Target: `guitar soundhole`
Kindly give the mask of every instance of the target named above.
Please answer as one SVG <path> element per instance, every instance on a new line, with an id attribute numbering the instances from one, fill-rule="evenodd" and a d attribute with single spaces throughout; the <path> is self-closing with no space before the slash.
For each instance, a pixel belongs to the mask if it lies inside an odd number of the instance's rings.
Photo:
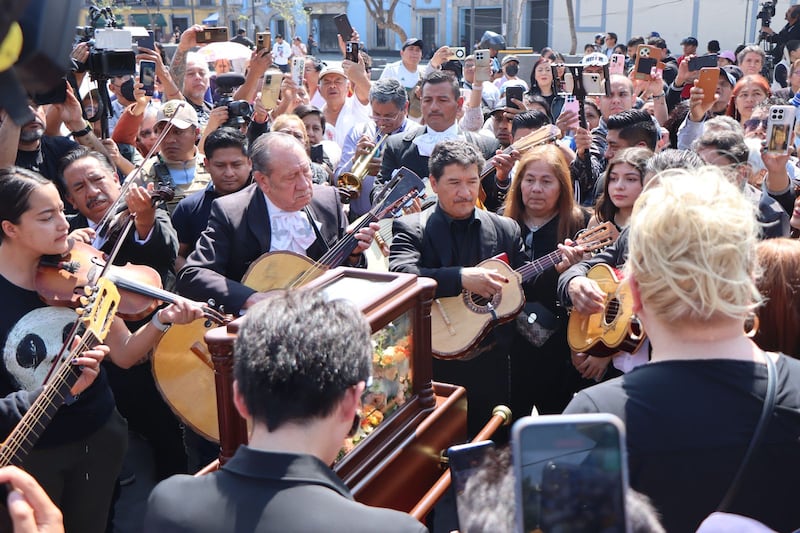
<path id="1" fill-rule="evenodd" d="M 467 308 L 473 312 L 483 314 L 491 312 L 497 308 L 501 300 L 501 294 L 496 294 L 490 299 L 484 297 L 469 291 L 462 291 L 462 297 Z"/>
<path id="2" fill-rule="evenodd" d="M 605 324 L 610 324 L 614 322 L 617 318 L 619 314 L 620 306 L 619 300 L 616 298 L 612 298 L 608 303 L 605 310 L 604 316 L 604 320 Z"/>

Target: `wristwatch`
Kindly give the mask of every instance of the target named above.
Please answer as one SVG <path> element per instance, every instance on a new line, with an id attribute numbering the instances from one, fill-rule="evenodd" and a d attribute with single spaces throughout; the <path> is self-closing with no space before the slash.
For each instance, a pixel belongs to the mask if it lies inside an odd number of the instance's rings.
<path id="1" fill-rule="evenodd" d="M 88 124 L 83 129 L 76 131 L 72 131 L 71 133 L 74 138 L 82 137 L 89 134 L 92 130 L 92 128 L 91 124 L 86 123 Z"/>

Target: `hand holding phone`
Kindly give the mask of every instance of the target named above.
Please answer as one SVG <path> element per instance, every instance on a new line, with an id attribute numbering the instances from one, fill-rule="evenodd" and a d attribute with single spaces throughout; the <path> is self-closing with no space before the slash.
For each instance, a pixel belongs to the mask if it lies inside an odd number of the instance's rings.
<path id="1" fill-rule="evenodd" d="M 139 80 L 142 85 L 146 95 L 149 96 L 153 96 L 155 90 L 156 64 L 154 61 L 142 60 L 139 64 L 139 69 L 140 75 Z"/>
<path id="2" fill-rule="evenodd" d="M 345 59 L 353 62 L 358 64 L 359 58 L 359 43 L 354 41 L 347 41 L 345 44 Z"/>
<path id="3" fill-rule="evenodd" d="M 521 109 L 519 105 L 512 100 L 518 100 L 522 103 L 523 99 L 524 88 L 520 86 L 509 86 L 505 88 L 506 103 L 506 107 L 514 109 Z"/>
<path id="4" fill-rule="evenodd" d="M 280 97 L 280 90 L 283 73 L 277 70 L 268 70 L 264 76 L 264 81 L 261 94 L 261 102 L 267 110 L 271 110 L 275 108 Z"/>
<path id="5" fill-rule="evenodd" d="M 256 35 L 256 51 L 264 50 L 264 48 L 267 52 L 271 51 L 271 32 L 267 31 L 265 32 L 258 32 Z"/>
<path id="6" fill-rule="evenodd" d="M 689 59 L 688 63 L 689 71 L 697 71 L 704 67 L 714 67 L 718 65 L 718 54 L 709 54 L 701 56 L 694 56 Z"/>
<path id="7" fill-rule="evenodd" d="M 770 107 L 767 124 L 766 143 L 766 152 L 772 154 L 781 155 L 787 153 L 790 142 L 792 141 L 795 121 L 795 108 L 791 105 L 774 105 Z"/>
<path id="8" fill-rule="evenodd" d="M 198 44 L 202 44 L 214 42 L 223 42 L 228 41 L 228 31 L 227 27 L 207 27 L 196 32 L 196 41 Z"/>
<path id="9" fill-rule="evenodd" d="M 715 66 L 713 67 L 705 67 L 701 68 L 697 84 L 697 86 L 703 90 L 703 98 L 702 102 L 704 106 L 711 105 L 714 101 L 721 68 Z"/>

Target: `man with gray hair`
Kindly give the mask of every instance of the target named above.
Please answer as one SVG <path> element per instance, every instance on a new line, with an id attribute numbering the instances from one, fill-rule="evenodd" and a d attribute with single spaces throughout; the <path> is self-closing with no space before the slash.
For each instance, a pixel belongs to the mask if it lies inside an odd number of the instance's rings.
<path id="1" fill-rule="evenodd" d="M 146 531 L 181 531 L 225 533 L 239 531 L 313 531 L 346 532 L 373 531 L 423 533 L 426 527 L 400 511 L 375 508 L 356 502 L 345 485 L 330 469 L 349 432 L 357 425 L 362 396 L 370 380 L 372 353 L 369 323 L 353 304 L 342 299 L 328 301 L 319 293 L 300 290 L 274 295 L 269 301 L 258 304 L 246 315 L 235 344 L 233 401 L 240 415 L 252 425 L 248 444 L 240 446 L 233 457 L 221 469 L 206 476 L 175 476 L 158 485 L 149 498 L 144 527 Z"/>
<path id="2" fill-rule="evenodd" d="M 386 136 L 396 133 L 416 130 L 421 126 L 407 119 L 408 101 L 407 93 L 400 81 L 394 78 L 385 78 L 374 82 L 369 92 L 369 99 L 372 111 L 371 120 L 355 125 L 346 136 L 342 149 L 342 155 L 335 173 L 337 179 L 343 173 L 351 171 L 354 162 L 371 153 L 377 143 L 381 142 Z M 379 149 L 371 159 L 367 176 L 364 179 L 360 196 L 350 202 L 350 215 L 351 221 L 370 210 L 370 194 L 381 165 L 383 151 Z"/>
<path id="3" fill-rule="evenodd" d="M 271 132 L 262 135 L 251 145 L 254 184 L 216 200 L 212 204 L 208 225 L 179 275 L 177 287 L 179 292 L 199 301 L 213 299 L 234 315 L 267 297 L 268 293 L 256 291 L 241 282 L 250 265 L 266 252 L 290 251 L 317 261 L 344 237 L 347 222 L 337 189 L 312 184 L 311 161 L 304 146 L 294 137 L 285 133 Z M 372 224 L 354 234 L 358 243 L 348 257 L 330 258 L 331 266 L 345 265 L 362 266 L 366 264 L 362 253 L 371 243 L 378 224 Z"/>

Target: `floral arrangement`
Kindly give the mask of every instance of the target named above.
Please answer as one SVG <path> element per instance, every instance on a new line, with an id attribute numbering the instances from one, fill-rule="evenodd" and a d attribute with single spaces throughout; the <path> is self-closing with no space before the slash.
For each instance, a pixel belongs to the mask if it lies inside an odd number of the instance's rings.
<path id="1" fill-rule="evenodd" d="M 374 431 L 384 420 L 410 399 L 412 379 L 410 365 L 413 342 L 407 315 L 402 317 L 374 334 L 372 339 L 373 349 L 373 370 L 372 379 L 362 395 L 362 406 L 359 413 L 360 424 L 355 435 L 346 439 L 337 461 L 343 457 Z"/>

